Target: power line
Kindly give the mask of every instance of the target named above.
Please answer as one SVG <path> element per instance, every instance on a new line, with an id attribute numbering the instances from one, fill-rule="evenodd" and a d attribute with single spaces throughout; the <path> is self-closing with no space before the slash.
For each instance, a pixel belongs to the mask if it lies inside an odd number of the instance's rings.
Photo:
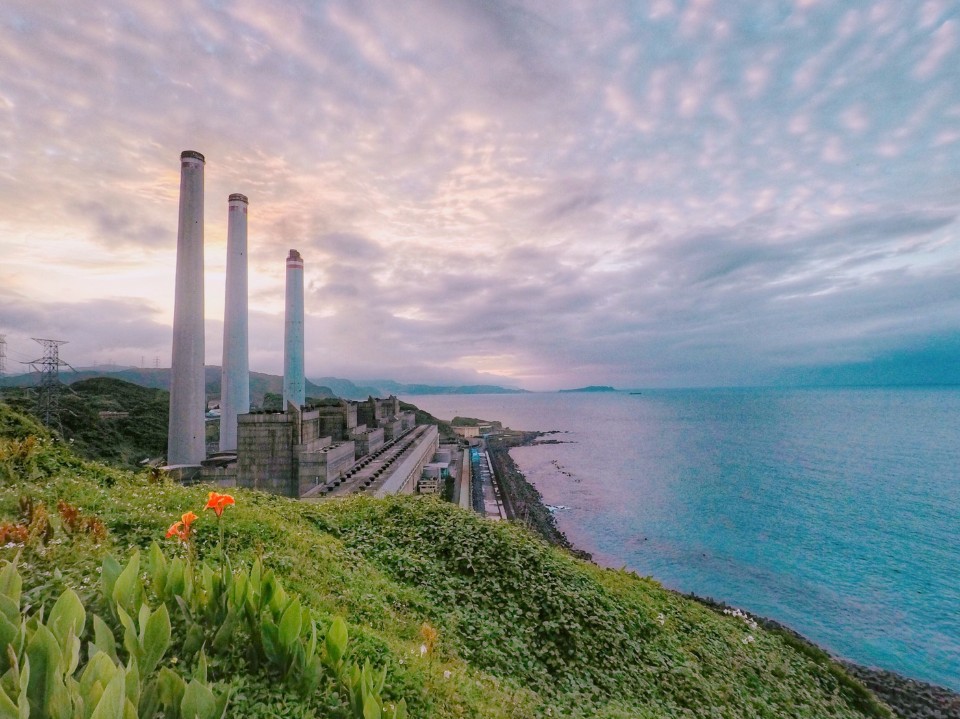
<path id="1" fill-rule="evenodd" d="M 35 386 L 36 392 L 36 413 L 45 426 L 56 430 L 62 434 L 62 426 L 60 418 L 60 403 L 61 385 L 59 377 L 59 369 L 62 365 L 72 368 L 69 364 L 59 358 L 59 347 L 68 341 L 48 339 L 32 338 L 43 347 L 43 356 L 39 359 L 26 363 L 35 371 L 39 372 L 39 383 Z"/>

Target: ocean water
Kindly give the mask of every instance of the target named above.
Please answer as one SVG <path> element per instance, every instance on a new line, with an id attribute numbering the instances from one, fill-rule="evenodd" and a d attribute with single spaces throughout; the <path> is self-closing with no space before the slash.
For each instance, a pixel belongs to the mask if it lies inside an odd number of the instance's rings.
<path id="1" fill-rule="evenodd" d="M 557 512 L 558 525 L 576 545 L 594 554 L 595 561 L 652 576 L 669 587 L 718 599 L 785 623 L 836 655 L 960 690 L 960 388 L 725 390 L 644 391 L 642 395 L 606 394 L 445 395 L 408 398 L 443 420 L 457 415 L 499 420 L 513 429 L 558 430 L 551 438 L 563 442 L 515 449 L 512 457 L 549 504 L 565 506 Z"/>

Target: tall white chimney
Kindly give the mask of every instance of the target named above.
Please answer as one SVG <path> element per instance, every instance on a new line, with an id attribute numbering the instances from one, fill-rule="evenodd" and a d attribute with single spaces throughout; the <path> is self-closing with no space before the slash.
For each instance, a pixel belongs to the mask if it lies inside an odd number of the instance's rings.
<path id="1" fill-rule="evenodd" d="M 199 152 L 188 150 L 181 153 L 181 174 L 174 315 L 167 464 L 198 464 L 206 457 L 204 417 L 206 406 L 204 366 L 204 215 L 204 156 Z"/>
<path id="2" fill-rule="evenodd" d="M 286 262 L 286 297 L 285 320 L 283 406 L 285 412 L 289 402 L 299 408 L 305 404 L 304 349 L 304 300 L 303 259 L 297 250 L 291 249 Z"/>
<path id="3" fill-rule="evenodd" d="M 237 449 L 237 415 L 248 413 L 250 408 L 249 377 L 248 310 L 247 218 L 248 210 L 248 199 L 244 194 L 234 193 L 228 198 L 228 225 L 226 279 L 221 386 L 220 451 L 233 451 Z"/>

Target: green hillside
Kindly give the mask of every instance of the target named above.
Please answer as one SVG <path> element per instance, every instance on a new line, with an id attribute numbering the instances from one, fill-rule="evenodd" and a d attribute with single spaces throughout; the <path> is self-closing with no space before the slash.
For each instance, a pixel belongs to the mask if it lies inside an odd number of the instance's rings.
<path id="1" fill-rule="evenodd" d="M 143 459 L 163 456 L 166 451 L 169 409 L 169 394 L 166 390 L 144 387 L 116 378 L 97 377 L 78 381 L 63 389 L 60 400 L 63 435 L 80 457 L 101 461 L 120 466 L 135 467 Z M 7 401 L 23 411 L 32 411 L 33 397 L 21 391 L 17 397 L 16 390 L 6 390 Z"/>
<path id="2" fill-rule="evenodd" d="M 127 368 L 113 371 L 97 370 L 82 370 L 74 372 L 61 372 L 60 377 L 61 381 L 72 386 L 78 383 L 100 378 L 119 380 L 146 388 L 170 390 L 171 370 L 167 368 Z M 250 398 L 253 406 L 260 406 L 268 393 L 282 393 L 283 377 L 257 372 L 250 372 Z M 205 366 L 205 391 L 209 400 L 220 396 L 221 368 L 217 366 Z M 8 388 L 26 388 L 33 387 L 38 379 L 35 373 L 4 377 L 0 386 Z M 306 393 L 312 397 L 330 397 L 335 396 L 329 387 L 317 385 L 306 379 Z"/>
<path id="3" fill-rule="evenodd" d="M 13 538 L 0 545 L 0 559 L 18 562 L 27 612 L 48 606 L 69 586 L 89 612 L 80 637 L 92 647 L 111 644 L 107 634 L 114 632 L 116 661 L 139 652 L 145 688 L 159 672 L 168 685 L 179 682 L 212 712 L 215 697 L 229 691 L 228 717 L 389 717 L 377 707 L 357 714 L 337 673 L 330 669 L 306 691 L 300 678 L 312 652 L 332 667 L 328 635 L 336 634 L 334 616 L 345 617 L 350 635 L 348 662 L 387 668 L 381 694 L 385 708 L 404 700 L 410 717 L 857 717 L 890 715 L 858 684 L 822 655 L 804 650 L 738 616 L 720 614 L 629 573 L 601 569 L 548 546 L 519 526 L 485 520 L 431 497 L 356 498 L 313 505 L 238 489 L 223 518 L 223 538 L 233 573 L 248 577 L 255 558 L 274 571 L 286 590 L 280 607 L 261 609 L 265 628 L 274 615 L 281 628 L 248 637 L 243 622 L 229 626 L 229 641 L 172 607 L 170 648 L 157 661 L 109 613 L 134 596 L 116 588 L 107 600 L 100 585 L 120 586 L 120 566 L 103 560 L 108 551 L 124 562 L 137 547 L 148 570 L 124 572 L 128 583 L 143 583 L 140 626 L 161 626 L 150 618 L 170 590 L 170 575 L 156 572 L 162 558 L 207 562 L 215 568 L 193 595 L 194 604 L 215 593 L 222 566 L 217 519 L 203 508 L 209 488 L 186 488 L 76 459 L 64 445 L 51 442 L 37 424 L 0 403 L 0 531 Z M 280 652 L 277 637 L 306 635 L 315 618 L 321 632 L 319 645 L 304 637 L 285 672 L 251 660 L 260 641 L 268 654 Z M 70 530 L 65 515 L 57 516 L 58 501 L 104 523 L 107 537 L 98 543 L 91 531 Z M 200 514 L 189 550 L 163 538 L 170 524 L 190 509 Z M 79 680 L 73 690 L 123 694 L 123 679 L 98 690 L 89 680 Z M 56 635 L 69 643 L 61 610 L 47 612 Z M 40 656 L 41 632 L 35 618 L 23 626 L 36 633 L 26 649 Z M 42 696 L 44 685 L 30 683 L 23 695 Z M 0 591 L 10 591 L 10 569 L 0 574 Z M 17 694 L 9 669 L 0 688 Z M 83 651 L 75 675 L 89 678 Z M 155 540 L 164 546 L 160 559 L 148 549 Z M 127 697 L 138 686 L 127 673 Z M 114 672 L 101 654 L 99 671 Z M 91 628 L 93 612 L 107 621 Z M 37 519 L 49 516 L 49 530 Z"/>

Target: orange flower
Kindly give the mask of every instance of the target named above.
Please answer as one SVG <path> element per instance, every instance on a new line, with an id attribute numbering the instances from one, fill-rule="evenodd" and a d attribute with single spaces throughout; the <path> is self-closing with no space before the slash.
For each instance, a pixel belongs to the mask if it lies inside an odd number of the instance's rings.
<path id="1" fill-rule="evenodd" d="M 235 500 L 231 495 L 225 494 L 220 494 L 216 492 L 210 492 L 208 498 L 208 502 L 204 509 L 213 509 L 218 517 L 221 516 L 226 506 L 235 504 Z"/>
<path id="2" fill-rule="evenodd" d="M 182 542 L 189 541 L 191 525 L 198 517 L 194 512 L 190 511 L 182 515 L 181 519 L 170 526 L 166 534 L 167 538 L 175 536 Z"/>

